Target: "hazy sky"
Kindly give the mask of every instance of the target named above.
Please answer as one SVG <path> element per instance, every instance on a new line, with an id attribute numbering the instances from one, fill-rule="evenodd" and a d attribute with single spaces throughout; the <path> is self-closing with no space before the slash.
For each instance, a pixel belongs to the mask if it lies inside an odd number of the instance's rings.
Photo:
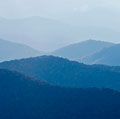
<path id="1" fill-rule="evenodd" d="M 78 23 L 82 23 L 80 25 L 84 24 L 88 25 L 90 22 L 93 26 L 93 24 L 96 26 L 109 27 L 115 30 L 117 29 L 118 32 L 119 29 L 118 24 L 120 24 L 120 0 L 0 0 L 0 15 L 1 17 L 14 18 L 19 17 L 38 16 L 44 17 L 57 19 L 62 21 L 65 22 L 72 23 L 73 25 L 73 22 L 77 24 L 78 26 Z"/>
<path id="2" fill-rule="evenodd" d="M 66 15 L 72 14 L 76 12 L 83 13 L 91 10 L 102 9 L 100 10 L 104 9 L 108 10 L 110 12 L 120 12 L 120 0 L 0 0 L 0 16 L 7 17 L 15 17 L 32 16 L 41 16 L 60 17 L 64 17 Z"/>

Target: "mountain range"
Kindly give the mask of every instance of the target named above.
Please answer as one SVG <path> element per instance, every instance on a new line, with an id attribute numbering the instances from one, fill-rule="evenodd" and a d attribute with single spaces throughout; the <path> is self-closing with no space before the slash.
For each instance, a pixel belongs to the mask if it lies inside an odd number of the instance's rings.
<path id="1" fill-rule="evenodd" d="M 54 51 L 54 52 L 51 53 L 52 55 L 66 58 L 70 60 L 78 61 L 78 62 L 92 65 L 93 64 L 98 64 L 114 66 L 120 66 L 120 53 L 119 55 L 120 48 L 120 44 L 118 43 L 114 43 L 102 41 L 92 40 L 87 40 L 79 43 L 73 44 L 72 44 L 68 46 L 64 47 Z"/>
<path id="2" fill-rule="evenodd" d="M 1 17 L 0 24 L 0 37 L 4 39 L 8 39 L 8 40 L 26 44 L 41 51 L 48 51 L 53 50 L 59 47 L 64 45 L 64 44 L 69 42 L 71 38 L 72 39 L 76 37 L 74 36 L 78 36 L 78 30 L 72 30 L 75 29 L 71 26 L 67 24 L 65 24 L 56 20 L 51 19 L 47 18 L 39 17 L 35 16 L 37 17 L 31 17 L 20 19 L 2 19 Z M 53 46 L 54 43 L 54 48 Z"/>
<path id="3" fill-rule="evenodd" d="M 26 44 L 41 51 L 52 51 L 59 48 L 67 45 L 71 43 L 80 41 L 85 40 L 91 38 L 93 38 L 97 40 L 102 39 L 100 40 L 104 39 L 107 41 L 106 39 L 109 39 L 109 41 L 114 41 L 116 37 L 116 41 L 120 37 L 119 32 L 117 32 L 108 28 L 91 26 L 83 26 L 73 25 L 62 22 L 58 20 L 48 18 L 33 16 L 35 17 L 30 17 L 19 19 L 10 19 L 0 18 L 0 37 L 3 39 Z M 53 46 L 54 44 L 54 48 Z"/>
<path id="4" fill-rule="evenodd" d="M 16 43 L 0 39 L 0 62 L 3 61 L 11 60 L 18 59 L 26 58 L 31 57 L 39 56 L 43 53 L 41 52 L 36 50 L 26 45 Z"/>
<path id="5" fill-rule="evenodd" d="M 116 119 L 120 118 L 120 108 L 119 110 L 120 104 L 120 93 L 116 91 L 109 89 L 102 89 L 92 88 L 87 89 L 67 88 L 63 88 L 55 86 L 52 86 L 44 84 L 39 80 L 39 82 L 35 80 L 32 78 L 27 77 L 20 73 L 7 70 L 3 69 L 0 69 L 0 118 L 3 119 L 41 119 L 39 118 L 46 119 L 76 119 L 80 118 L 89 119 Z"/>
<path id="6" fill-rule="evenodd" d="M 116 44 L 109 42 L 93 40 L 88 40 L 74 44 L 72 44 L 54 51 L 50 53 L 47 53 L 43 51 L 42 52 L 32 48 L 32 47 L 22 44 L 9 41 L 1 39 L 0 40 L 0 62 L 13 60 L 18 59 L 34 57 L 43 55 L 44 54 L 48 54 L 61 57 L 80 62 L 87 64 L 98 64 L 114 66 L 119 66 L 120 64 L 120 56 L 118 52 L 120 49 L 120 44 Z"/>
<path id="7" fill-rule="evenodd" d="M 113 45 L 112 47 L 102 49 L 102 50 L 91 55 L 83 58 L 82 60 L 84 63 L 91 64 L 101 64 L 115 66 L 120 66 L 120 52 L 119 54 L 120 48 L 120 44 L 115 44 L 117 45 Z"/>
<path id="8" fill-rule="evenodd" d="M 52 85 L 56 85 L 64 87 L 84 88 L 94 87 L 101 88 L 109 88 L 117 90 L 120 90 L 120 68 L 98 65 L 87 65 L 79 63 L 74 61 L 70 61 L 66 59 L 61 58 L 52 56 L 40 56 L 42 57 L 31 58 L 19 60 L 15 60 L 6 62 L 0 63 L 0 68 L 7 69 L 19 72 L 26 75 L 30 77 L 33 77 L 40 80 L 44 80 L 50 84 Z"/>
<path id="9" fill-rule="evenodd" d="M 116 0 L 47 0 L 1 0 L 0 3 L 0 119 L 120 119 L 120 52 L 120 27 L 119 29 L 120 19 L 119 13 L 120 11 L 120 2 Z"/>
<path id="10" fill-rule="evenodd" d="M 83 57 L 96 53 L 98 51 L 103 50 L 101 49 L 106 48 L 114 45 L 114 43 L 106 42 L 102 41 L 98 41 L 90 39 L 91 40 L 88 40 L 74 44 L 72 44 L 68 46 L 61 48 L 57 50 L 52 53 L 54 55 L 59 56 L 73 60 L 77 60 Z"/>

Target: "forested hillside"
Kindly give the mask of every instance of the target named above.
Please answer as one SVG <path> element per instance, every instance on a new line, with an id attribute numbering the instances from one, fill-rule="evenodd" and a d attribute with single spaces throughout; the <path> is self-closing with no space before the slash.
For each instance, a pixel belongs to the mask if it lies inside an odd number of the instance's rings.
<path id="1" fill-rule="evenodd" d="M 95 65 L 88 65 L 77 63 L 79 62 L 70 61 L 66 59 L 61 58 L 52 56 L 40 56 L 42 57 L 31 58 L 20 60 L 16 60 L 8 62 L 4 62 L 0 64 L 0 68 L 3 68 L 11 70 L 20 72 L 31 77 L 34 77 L 38 79 L 42 79 L 53 85 L 56 85 L 64 87 L 87 88 L 91 87 L 106 88 L 110 88 L 118 90 L 120 90 L 120 74 L 119 69 L 117 72 L 117 67 L 111 67 Z"/>

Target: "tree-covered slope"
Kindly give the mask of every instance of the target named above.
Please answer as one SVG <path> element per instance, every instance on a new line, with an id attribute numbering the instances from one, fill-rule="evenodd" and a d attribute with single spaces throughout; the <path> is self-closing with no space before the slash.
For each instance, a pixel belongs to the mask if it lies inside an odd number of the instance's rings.
<path id="1" fill-rule="evenodd" d="M 3 68 L 12 70 L 20 72 L 31 77 L 31 76 L 36 78 L 45 80 L 49 83 L 55 85 L 63 86 L 68 87 L 78 87 L 82 88 L 93 87 L 99 87 L 110 88 L 120 90 L 120 73 L 116 71 L 118 70 L 117 69 L 113 69 L 113 67 L 101 66 L 93 65 L 86 65 L 78 63 L 79 62 L 70 61 L 66 59 L 61 58 L 52 56 L 40 56 L 42 57 L 30 58 L 21 60 L 17 60 L 6 62 L 4 62 L 0 64 L 0 68 Z"/>
<path id="2" fill-rule="evenodd" d="M 30 78 L 24 76 L 16 72 L 12 72 L 7 70 L 2 70 L 1 68 L 0 73 L 0 119 L 81 119 L 79 118 L 86 119 L 119 119 L 120 117 L 120 93 L 109 89 L 95 89 L 97 88 L 89 89 L 79 89 L 65 88 L 55 87 L 41 83 L 37 81 Z"/>

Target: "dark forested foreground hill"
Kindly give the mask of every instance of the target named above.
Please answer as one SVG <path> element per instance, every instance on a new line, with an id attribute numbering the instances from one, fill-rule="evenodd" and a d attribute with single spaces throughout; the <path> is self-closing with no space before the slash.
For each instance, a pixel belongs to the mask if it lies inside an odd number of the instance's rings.
<path id="1" fill-rule="evenodd" d="M 42 57 L 30 58 L 21 60 L 17 60 L 8 62 L 4 62 L 0 64 L 0 68 L 3 68 L 20 72 L 31 77 L 31 76 L 36 78 L 45 80 L 49 83 L 55 85 L 63 86 L 64 87 L 87 88 L 91 87 L 104 88 L 109 88 L 113 89 L 120 90 L 120 73 L 116 70 L 120 68 L 116 68 L 104 66 L 94 65 L 88 65 L 80 64 L 80 63 L 57 57 L 49 56 L 40 56 Z"/>
<path id="2" fill-rule="evenodd" d="M 0 119 L 119 119 L 120 117 L 120 93 L 109 89 L 99 89 L 95 88 L 89 89 L 79 89 L 65 88 L 55 87 L 48 85 L 44 84 L 30 78 L 24 76 L 18 73 L 9 71 L 7 70 L 0 70 Z"/>

